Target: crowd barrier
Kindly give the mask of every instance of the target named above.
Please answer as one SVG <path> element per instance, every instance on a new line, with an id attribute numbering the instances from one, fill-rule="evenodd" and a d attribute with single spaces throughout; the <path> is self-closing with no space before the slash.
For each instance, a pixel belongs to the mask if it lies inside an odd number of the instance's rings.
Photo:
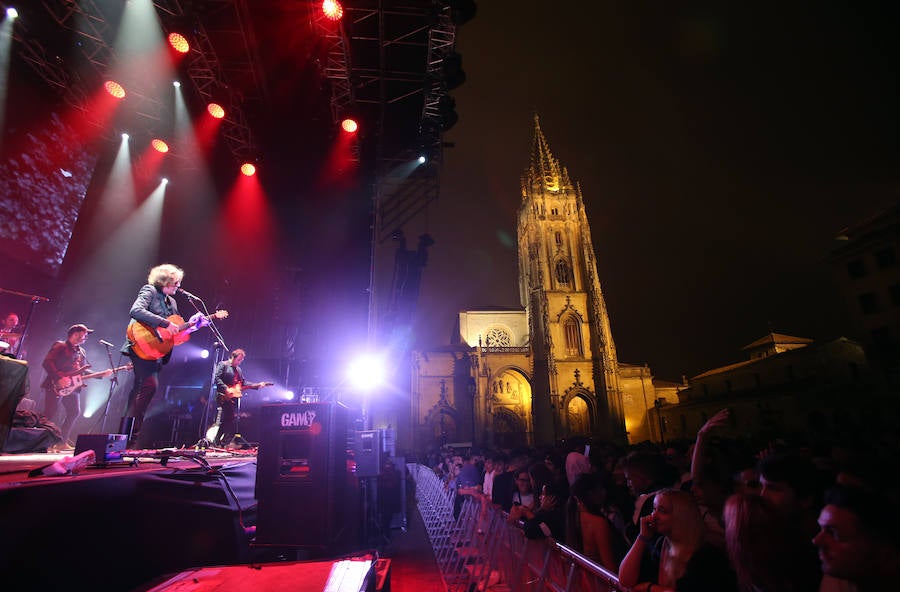
<path id="1" fill-rule="evenodd" d="M 491 504 L 484 504 L 476 498 L 464 495 L 457 501 L 457 491 L 448 488 L 432 469 L 418 464 L 408 464 L 407 468 L 415 483 L 417 504 L 448 592 L 628 592 L 620 587 L 616 575 L 572 549 L 551 539 L 528 539 L 520 526 L 509 522 L 506 513 Z"/>

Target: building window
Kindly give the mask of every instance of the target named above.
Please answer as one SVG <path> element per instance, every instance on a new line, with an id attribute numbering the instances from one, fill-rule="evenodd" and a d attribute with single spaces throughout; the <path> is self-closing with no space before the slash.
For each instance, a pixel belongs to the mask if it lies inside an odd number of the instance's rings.
<path id="1" fill-rule="evenodd" d="M 580 322 L 575 317 L 569 316 L 564 323 L 564 327 L 566 350 L 567 356 L 583 356 L 582 335 L 581 337 Z"/>
<path id="2" fill-rule="evenodd" d="M 895 252 L 892 246 L 888 246 L 875 252 L 874 256 L 878 267 L 882 269 L 892 267 L 897 264 L 897 260 Z"/>
<path id="3" fill-rule="evenodd" d="M 873 314 L 879 311 L 877 296 L 874 292 L 868 292 L 858 296 L 860 308 L 863 314 Z"/>
<path id="4" fill-rule="evenodd" d="M 849 277 L 854 279 L 864 277 L 866 274 L 866 270 L 864 262 L 860 259 L 855 259 L 847 263 L 847 269 Z"/>
<path id="5" fill-rule="evenodd" d="M 570 278 L 569 267 L 566 261 L 561 260 L 556 263 L 555 269 L 557 282 L 562 285 L 568 285 L 570 282 Z"/>
<path id="6" fill-rule="evenodd" d="M 556 216 L 558 216 L 558 208 L 551 208 L 551 215 Z"/>
<path id="7" fill-rule="evenodd" d="M 561 232 L 557 231 L 555 233 L 555 243 L 558 245 L 562 245 L 562 236 Z"/>
<path id="8" fill-rule="evenodd" d="M 900 306 L 900 284 L 894 284 L 889 287 L 889 291 L 891 302 L 894 306 Z"/>
<path id="9" fill-rule="evenodd" d="M 505 330 L 498 328 L 492 328 L 487 332 L 486 339 L 486 343 L 487 347 L 510 347 L 511 343 L 510 335 Z"/>

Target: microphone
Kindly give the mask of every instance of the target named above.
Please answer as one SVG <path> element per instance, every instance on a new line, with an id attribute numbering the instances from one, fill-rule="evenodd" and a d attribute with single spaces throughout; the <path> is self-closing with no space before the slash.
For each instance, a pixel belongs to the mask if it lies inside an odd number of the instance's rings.
<path id="1" fill-rule="evenodd" d="M 113 344 L 109 342 L 102 339 L 101 339 L 97 341 L 102 345 L 106 346 L 107 347 L 114 348 L 117 347 Z"/>
<path id="2" fill-rule="evenodd" d="M 192 294 L 184 289 L 180 287 L 177 290 L 177 292 L 182 294 L 189 298 L 190 299 L 197 300 L 201 300 L 200 298 Z"/>

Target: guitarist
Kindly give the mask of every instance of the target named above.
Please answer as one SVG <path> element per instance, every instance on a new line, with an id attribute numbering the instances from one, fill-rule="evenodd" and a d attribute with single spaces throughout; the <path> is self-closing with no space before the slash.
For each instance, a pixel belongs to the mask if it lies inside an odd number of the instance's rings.
<path id="1" fill-rule="evenodd" d="M 231 396 L 237 386 L 238 390 L 245 382 L 240 366 L 246 356 L 245 350 L 237 348 L 232 351 L 229 358 L 218 363 L 215 371 L 216 399 L 219 410 L 220 423 L 218 431 L 213 441 L 213 446 L 220 447 L 231 442 L 236 434 L 236 413 L 238 406 L 239 397 Z"/>
<path id="2" fill-rule="evenodd" d="M 56 382 L 67 377 L 83 374 L 88 366 L 82 346 L 93 331 L 83 324 L 76 324 L 69 327 L 66 341 L 58 341 L 53 344 L 43 359 L 42 366 L 47 373 L 41 385 L 44 392 L 44 415 L 51 421 L 55 421 L 61 399 L 66 414 L 61 427 L 62 441 L 54 447 L 59 451 L 74 450 L 74 446 L 69 439 L 72 428 L 81 411 L 80 396 L 81 387 L 66 397 L 59 397 L 54 386 Z"/>
<path id="3" fill-rule="evenodd" d="M 146 285 L 142 286 L 130 310 L 131 323 L 140 322 L 154 329 L 161 339 L 171 336 L 174 327 L 167 317 L 178 314 L 177 305 L 173 296 L 180 286 L 184 276 L 184 270 L 172 264 L 163 264 L 150 269 Z M 159 373 L 163 365 L 167 364 L 171 356 L 171 351 L 159 360 L 149 360 L 141 358 L 135 351 L 133 342 L 127 340 L 120 352 L 131 358 L 134 371 L 134 384 L 128 396 L 126 410 L 124 419 L 133 418 L 133 425 L 130 436 L 130 446 L 137 444 L 144 417 L 158 388 Z M 208 319 L 201 318 L 198 327 L 208 323 Z"/>

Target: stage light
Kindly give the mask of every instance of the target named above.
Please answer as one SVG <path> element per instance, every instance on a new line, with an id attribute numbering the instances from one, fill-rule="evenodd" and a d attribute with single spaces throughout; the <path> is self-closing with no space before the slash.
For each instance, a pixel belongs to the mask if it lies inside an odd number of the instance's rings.
<path id="1" fill-rule="evenodd" d="M 344 131 L 348 133 L 354 133 L 358 130 L 358 126 L 357 122 L 353 119 L 350 118 L 346 118 L 341 122 L 341 126 Z"/>
<path id="2" fill-rule="evenodd" d="M 205 349 L 204 349 L 200 351 L 200 357 L 203 359 L 208 359 L 208 358 L 210 354 L 209 350 Z"/>
<path id="3" fill-rule="evenodd" d="M 123 99 L 126 95 L 125 89 L 118 83 L 114 81 L 110 80 L 105 83 L 104 86 L 105 90 L 112 96 L 118 99 Z"/>
<path id="4" fill-rule="evenodd" d="M 338 0 L 324 0 L 322 6 L 323 13 L 328 20 L 336 21 L 342 18 L 343 14 L 343 8 Z"/>
<path id="5" fill-rule="evenodd" d="M 178 52 L 183 54 L 187 53 L 190 49 L 189 43 L 185 37 L 178 33 L 173 32 L 168 35 L 168 39 L 169 43 L 174 50 Z"/>
<path id="6" fill-rule="evenodd" d="M 382 357 L 372 354 L 365 354 L 354 360 L 349 364 L 347 372 L 347 380 L 356 388 L 362 391 L 370 390 L 382 385 L 386 376 L 386 362 Z"/>
<path id="7" fill-rule="evenodd" d="M 207 107 L 208 113 L 213 117 L 217 119 L 222 119 L 225 115 L 225 111 L 223 107 L 216 103 L 209 103 Z"/>
<path id="8" fill-rule="evenodd" d="M 417 159 L 417 162 L 420 164 L 424 164 L 427 160 L 427 159 L 424 155 L 420 155 Z"/>
<path id="9" fill-rule="evenodd" d="M 163 185 L 167 185 L 169 182 L 170 181 L 166 178 L 162 178 L 161 181 L 161 182 Z"/>
<path id="10" fill-rule="evenodd" d="M 256 173 L 256 168 L 253 164 L 249 163 L 245 163 L 241 165 L 240 170 L 242 174 L 248 177 L 252 176 Z"/>
<path id="11" fill-rule="evenodd" d="M 127 141 L 129 138 L 130 137 L 129 134 L 125 133 L 122 133 L 121 135 L 122 139 Z"/>
<path id="12" fill-rule="evenodd" d="M 7 8 L 6 13 L 8 18 L 13 19 L 17 18 L 19 15 L 16 9 L 12 7 L 8 7 L 10 8 Z"/>
<path id="13" fill-rule="evenodd" d="M 176 88 L 180 88 L 181 84 L 180 82 L 176 80 L 176 81 L 173 82 L 173 86 Z"/>
<path id="14" fill-rule="evenodd" d="M 151 142 L 151 147 L 158 152 L 163 153 L 167 153 L 169 150 L 167 143 L 162 140 L 154 138 Z"/>

